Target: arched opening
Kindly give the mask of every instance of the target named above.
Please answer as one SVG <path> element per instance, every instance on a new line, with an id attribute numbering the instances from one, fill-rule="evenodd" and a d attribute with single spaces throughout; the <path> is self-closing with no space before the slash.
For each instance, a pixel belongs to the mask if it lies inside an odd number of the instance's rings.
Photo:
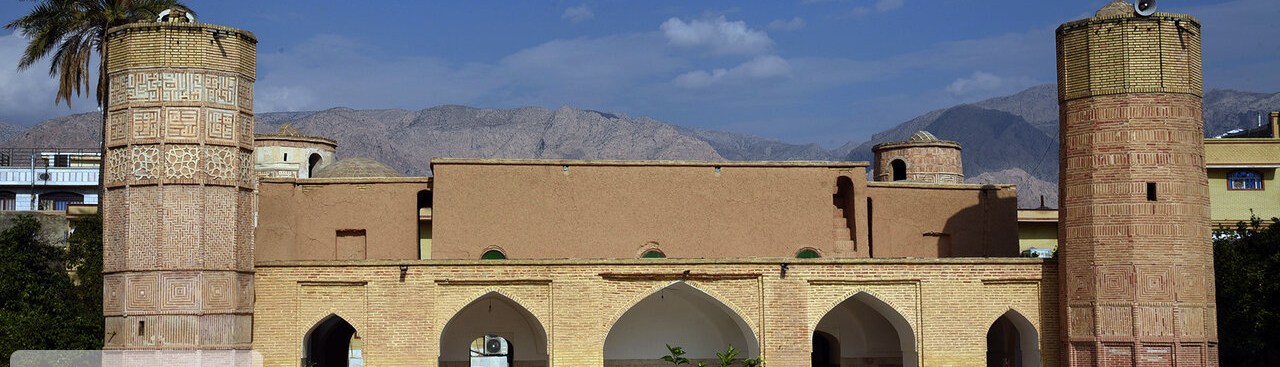
<path id="1" fill-rule="evenodd" d="M 843 366 L 890 366 L 917 367 L 918 363 L 915 347 L 915 336 L 908 321 L 888 304 L 865 292 L 859 292 L 832 308 L 819 322 L 815 330 L 815 338 L 822 333 L 831 338 L 825 342 L 834 350 L 829 354 L 838 360 L 829 361 L 830 365 Z"/>
<path id="2" fill-rule="evenodd" d="M 549 365 L 547 349 L 547 336 L 543 327 L 534 315 L 518 303 L 499 293 L 490 292 L 471 302 L 452 317 L 443 330 L 440 341 L 439 367 L 545 367 Z"/>
<path id="3" fill-rule="evenodd" d="M 906 163 L 900 159 L 896 159 L 891 162 L 892 180 L 896 181 L 907 180 L 906 167 Z"/>
<path id="4" fill-rule="evenodd" d="M 342 318 L 336 315 L 330 315 L 311 328 L 304 338 L 304 348 L 302 365 L 317 367 L 356 367 L 363 366 L 362 343 L 356 329 Z"/>
<path id="5" fill-rule="evenodd" d="M 492 250 L 487 250 L 482 254 L 481 259 L 488 260 L 507 259 L 505 254 L 499 250 L 494 249 Z"/>
<path id="6" fill-rule="evenodd" d="M 684 282 L 676 282 L 644 298 L 621 315 L 612 326 L 604 342 L 604 366 L 627 366 L 650 365 L 667 353 L 666 344 L 682 347 L 692 366 L 703 360 L 710 365 L 720 365 L 716 353 L 725 352 L 730 345 L 741 352 L 739 359 L 758 357 L 760 352 L 757 338 L 746 322 L 733 310 L 707 293 Z"/>
<path id="7" fill-rule="evenodd" d="M 845 176 L 841 176 L 837 178 L 835 191 L 833 195 L 833 200 L 835 225 L 834 230 L 836 241 L 852 241 L 854 237 L 855 220 L 854 215 L 854 205 L 853 184 L 851 178 Z"/>
<path id="8" fill-rule="evenodd" d="M 649 250 L 643 253 L 641 257 L 642 258 L 656 259 L 659 258 L 666 258 L 665 254 L 661 251 L 654 249 L 656 250 Z"/>
<path id="9" fill-rule="evenodd" d="M 812 249 L 803 249 L 797 253 L 796 258 L 802 258 L 800 259 L 811 258 L 819 258 L 821 257 L 819 253 Z"/>
<path id="10" fill-rule="evenodd" d="M 816 367 L 840 367 L 840 349 L 839 344 L 835 337 L 829 334 L 818 331 L 813 333 L 813 349 L 811 353 L 811 366 Z"/>
<path id="11" fill-rule="evenodd" d="M 84 200 L 84 196 L 79 194 L 67 192 L 54 192 L 54 193 L 39 194 L 39 203 L 38 210 L 44 210 L 65 211 L 70 204 L 83 204 Z"/>
<path id="12" fill-rule="evenodd" d="M 432 191 L 428 190 L 422 190 L 417 193 L 417 209 L 418 237 L 419 259 L 430 259 L 432 250 L 432 206 L 433 204 Z"/>
<path id="13" fill-rule="evenodd" d="M 313 177 L 315 171 L 319 163 L 321 162 L 322 158 L 318 153 L 312 153 L 308 159 L 308 177 Z"/>
<path id="14" fill-rule="evenodd" d="M 1040 367 L 1040 359 L 1038 337 L 1036 330 L 1030 321 L 1014 310 L 1010 310 L 993 322 L 987 334 L 987 367 Z"/>

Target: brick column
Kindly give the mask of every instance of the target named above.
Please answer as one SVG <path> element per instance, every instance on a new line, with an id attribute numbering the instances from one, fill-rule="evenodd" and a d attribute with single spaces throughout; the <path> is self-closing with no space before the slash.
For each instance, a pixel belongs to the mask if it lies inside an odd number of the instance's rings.
<path id="1" fill-rule="evenodd" d="M 255 76 L 256 38 L 249 32 L 214 25 L 171 21 L 136 23 L 108 30 L 107 56 L 110 97 L 106 132 L 104 270 L 105 347 L 129 366 L 161 361 L 165 364 L 214 365 L 247 356 L 252 343 L 254 181 L 252 88 Z"/>
<path id="2" fill-rule="evenodd" d="M 1148 17 L 1137 16 L 1128 3 L 1116 2 L 1099 11 L 1096 17 L 1063 24 L 1057 31 L 1061 142 L 1060 165 L 1060 253 L 1064 360 L 1071 366 L 1214 366 L 1217 358 L 1212 249 L 1210 241 L 1208 187 L 1204 162 L 1200 41 L 1200 24 L 1191 16 L 1161 13 Z"/>

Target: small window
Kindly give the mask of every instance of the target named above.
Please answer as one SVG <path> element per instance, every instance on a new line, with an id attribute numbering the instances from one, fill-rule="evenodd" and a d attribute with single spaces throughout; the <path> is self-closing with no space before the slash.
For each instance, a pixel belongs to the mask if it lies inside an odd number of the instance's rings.
<path id="1" fill-rule="evenodd" d="M 1147 201 L 1157 201 L 1157 184 L 1153 182 L 1148 182 L 1146 185 Z"/>
<path id="2" fill-rule="evenodd" d="M 656 250 L 649 250 L 644 253 L 641 257 L 642 258 L 666 258 L 665 254 L 660 251 Z"/>
<path id="3" fill-rule="evenodd" d="M 507 259 L 505 254 L 498 250 L 488 250 L 482 255 L 481 259 L 487 260 L 502 259 Z"/>
<path id="4" fill-rule="evenodd" d="M 1237 170 L 1228 174 L 1228 188 L 1231 190 L 1263 190 L 1263 177 L 1261 173 L 1253 170 Z"/>
<path id="5" fill-rule="evenodd" d="M 906 163 L 900 159 L 896 159 L 891 162 L 892 178 L 893 181 L 899 181 L 906 180 L 907 176 L 906 171 Z"/>
<path id="6" fill-rule="evenodd" d="M 288 161 L 288 153 L 283 153 L 283 161 Z"/>
<path id="7" fill-rule="evenodd" d="M 796 256 L 796 258 L 806 259 L 811 258 L 820 258 L 820 255 L 815 251 L 811 249 L 806 249 L 799 252 Z"/>

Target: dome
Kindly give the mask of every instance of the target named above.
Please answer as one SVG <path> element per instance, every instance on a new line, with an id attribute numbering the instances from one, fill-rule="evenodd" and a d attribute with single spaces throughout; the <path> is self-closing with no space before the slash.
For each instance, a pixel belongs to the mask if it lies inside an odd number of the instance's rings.
<path id="1" fill-rule="evenodd" d="M 939 139 L 931 133 L 922 130 L 914 133 L 908 141 L 913 142 L 925 142 L 938 141 Z"/>
<path id="2" fill-rule="evenodd" d="M 367 158 L 356 157 L 344 159 L 324 167 L 312 175 L 313 178 L 333 178 L 356 177 L 404 177 L 394 169 L 380 162 Z"/>
<path id="3" fill-rule="evenodd" d="M 1095 13 L 1095 17 L 1104 17 L 1123 16 L 1132 15 L 1134 12 L 1133 4 L 1126 1 L 1116 0 L 1107 4 Z"/>

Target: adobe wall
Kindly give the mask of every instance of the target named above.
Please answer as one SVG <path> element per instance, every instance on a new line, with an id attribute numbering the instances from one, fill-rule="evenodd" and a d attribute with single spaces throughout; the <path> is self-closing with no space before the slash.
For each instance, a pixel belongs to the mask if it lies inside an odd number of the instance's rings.
<path id="1" fill-rule="evenodd" d="M 1016 189 L 1010 185 L 931 184 L 900 182 L 873 182 L 867 184 L 867 194 L 871 204 L 870 254 L 874 257 L 997 257 L 1018 255 L 1017 212 Z"/>
<path id="2" fill-rule="evenodd" d="M 803 249 L 815 249 L 825 257 L 866 257 L 857 243 L 865 243 L 865 232 L 855 227 L 865 221 L 863 210 L 853 203 L 865 203 L 865 162 L 644 162 L 434 160 L 433 259 L 477 259 L 488 249 L 499 248 L 510 258 L 638 258 L 646 249 L 657 248 L 671 258 L 719 257 L 793 257 Z M 839 213 L 833 199 L 839 177 L 847 177 L 851 191 L 841 203 L 850 210 Z"/>
<path id="3" fill-rule="evenodd" d="M 354 326 L 362 338 L 365 366 L 436 366 L 440 352 L 440 336 L 452 325 L 470 322 L 453 318 L 468 304 L 486 294 L 496 293 L 527 310 L 545 333 L 549 366 L 595 367 L 604 365 L 604 343 L 613 324 L 641 299 L 679 281 L 704 292 L 746 323 L 769 367 L 810 366 L 811 336 L 818 322 L 838 304 L 855 296 L 879 300 L 894 317 L 903 317 L 909 325 L 906 334 L 916 341 L 907 353 L 917 356 L 920 367 L 986 365 L 987 332 L 995 319 L 1012 310 L 1026 318 L 1036 331 L 1042 366 L 1058 366 L 1059 343 L 1056 263 L 1052 260 L 1020 258 L 1007 259 L 787 259 L 789 269 L 783 278 L 780 262 L 754 259 L 502 260 L 447 260 L 336 262 L 258 262 L 256 275 L 257 295 L 253 348 L 263 355 L 264 366 L 294 367 L 300 362 L 303 339 L 313 325 L 330 315 L 338 315 Z M 652 364 L 666 351 L 654 351 Z M 400 266 L 407 266 L 402 280 Z"/>
<path id="4" fill-rule="evenodd" d="M 429 179 L 424 177 L 414 178 L 304 179 L 263 179 L 259 185 L 259 208 L 256 231 L 255 258 L 261 261 L 285 260 L 384 259 L 418 259 L 418 221 L 417 192 L 430 189 Z M 347 236 L 358 236 L 359 231 L 363 231 L 364 252 L 362 257 L 351 246 L 339 247 L 338 231 Z M 342 240 L 359 241 L 355 237 Z"/>

